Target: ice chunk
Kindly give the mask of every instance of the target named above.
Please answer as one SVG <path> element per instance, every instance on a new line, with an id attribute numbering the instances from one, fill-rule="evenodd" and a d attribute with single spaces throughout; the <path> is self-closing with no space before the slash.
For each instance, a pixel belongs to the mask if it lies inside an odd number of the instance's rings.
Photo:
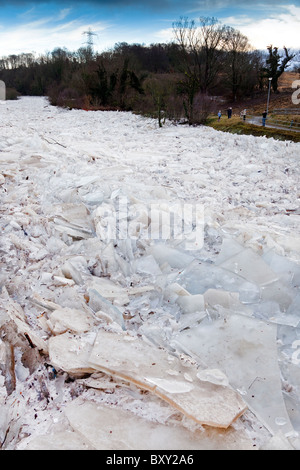
<path id="1" fill-rule="evenodd" d="M 248 281 L 263 286 L 271 283 L 276 281 L 279 277 L 271 269 L 261 256 L 260 256 L 251 249 L 246 247 L 245 249 L 237 253 L 226 260 L 219 264 L 219 266 L 242 277 Z"/>
<path id="2" fill-rule="evenodd" d="M 88 333 L 80 335 L 75 335 L 67 332 L 57 336 L 50 337 L 48 341 L 50 363 L 56 368 L 64 371 L 76 376 L 81 376 L 87 373 L 92 373 L 95 369 L 88 363 L 89 355 L 92 349 L 93 342 L 95 338 L 95 334 Z"/>
<path id="3" fill-rule="evenodd" d="M 64 431 L 60 431 L 34 437 L 26 441 L 26 443 L 22 441 L 18 444 L 17 449 L 19 450 L 23 449 L 28 450 L 90 450 L 95 450 L 88 440 L 83 438 L 79 433 L 69 430 Z"/>
<path id="4" fill-rule="evenodd" d="M 289 311 L 290 310 L 285 311 L 281 311 L 280 306 L 276 301 L 266 300 L 268 301 L 262 301 L 258 304 L 252 305 L 254 315 L 268 321 L 283 325 L 289 325 L 295 327 L 299 324 L 300 318 L 299 311 L 295 312 Z"/>
<path id="5" fill-rule="evenodd" d="M 88 289 L 95 290 L 103 297 L 114 304 L 121 306 L 129 303 L 129 299 L 127 291 L 123 287 L 119 286 L 110 280 L 106 278 L 101 278 L 93 276 L 91 280 L 87 284 Z"/>
<path id="6" fill-rule="evenodd" d="M 262 445 L 260 450 L 295 450 L 294 448 L 282 432 L 278 431 L 275 435 L 270 438 L 264 445 Z"/>
<path id="7" fill-rule="evenodd" d="M 29 339 L 33 345 L 37 347 L 39 351 L 41 351 L 46 354 L 48 353 L 48 347 L 47 343 L 38 332 L 34 329 L 26 322 L 26 318 L 23 310 L 21 306 L 10 298 L 6 290 L 4 288 L 4 295 L 6 300 L 5 305 L 5 309 L 8 315 L 15 324 L 19 332 Z"/>
<path id="8" fill-rule="evenodd" d="M 197 260 L 194 260 L 189 266 L 180 273 L 174 281 L 181 285 L 184 288 L 191 294 L 204 294 L 209 289 L 222 289 L 231 292 L 242 292 L 245 287 L 245 280 L 238 274 L 229 271 L 211 263 Z M 257 293 L 257 287 L 254 283 L 249 283 L 247 287 Z"/>
<path id="9" fill-rule="evenodd" d="M 192 378 L 191 381 L 184 380 L 182 381 L 163 378 L 153 377 L 146 377 L 146 382 L 153 384 L 156 388 L 156 386 L 164 392 L 167 392 L 169 395 L 181 393 L 187 393 L 192 391 L 194 387 L 192 383 Z M 178 374 L 173 374 L 175 375 L 179 375 L 179 371 Z"/>
<path id="10" fill-rule="evenodd" d="M 279 429 L 276 419 L 279 415 L 285 418 L 286 424 L 279 428 L 285 432 L 290 432 L 292 428 L 285 406 L 282 394 L 280 372 L 278 365 L 276 337 L 277 328 L 275 324 L 270 324 L 248 316 L 223 312 L 220 318 L 209 324 L 201 324 L 178 334 L 172 345 L 189 353 L 194 357 L 199 358 L 206 363 L 209 368 L 218 368 L 227 376 L 231 385 L 237 390 L 243 391 L 243 397 L 249 406 L 270 431 L 274 433 Z"/>
<path id="11" fill-rule="evenodd" d="M 121 326 L 123 330 L 125 330 L 125 326 L 124 322 L 123 313 L 115 306 L 108 300 L 100 294 L 97 290 L 93 289 L 88 289 L 89 301 L 89 305 L 93 311 L 97 314 L 98 311 L 101 311 L 105 313 L 115 322 Z"/>
<path id="12" fill-rule="evenodd" d="M 193 256 L 170 246 L 168 244 L 158 243 L 152 246 L 149 250 L 160 266 L 167 262 L 171 268 L 177 268 L 181 269 L 187 266 L 194 260 Z"/>
<path id="13" fill-rule="evenodd" d="M 227 377 L 223 372 L 218 369 L 203 369 L 205 370 L 201 370 L 197 373 L 197 377 L 201 380 L 205 381 L 207 380 L 213 383 L 220 385 L 228 386 L 229 385 L 229 381 Z"/>
<path id="14" fill-rule="evenodd" d="M 172 283 L 165 288 L 164 293 L 164 298 L 167 300 L 174 302 L 177 298 L 178 297 L 186 296 L 190 296 L 191 294 L 179 284 L 175 282 L 176 283 Z"/>
<path id="15" fill-rule="evenodd" d="M 156 261 L 152 255 L 147 255 L 149 256 L 144 256 L 140 258 L 139 258 L 133 262 L 134 268 L 134 270 L 138 273 L 146 274 L 154 276 L 161 275 L 162 273 Z"/>
<path id="16" fill-rule="evenodd" d="M 85 204 L 66 203 L 53 205 L 48 211 L 49 213 L 49 217 L 52 217 L 55 223 L 55 227 L 57 231 L 64 233 L 70 236 L 75 239 L 83 239 L 88 238 L 94 236 L 95 229 Z"/>
<path id="17" fill-rule="evenodd" d="M 290 285 L 293 283 L 295 285 L 300 285 L 300 265 L 296 263 L 285 257 L 278 254 L 273 250 L 269 250 L 269 251 L 265 253 L 262 257 L 274 272 L 279 274 L 281 279 Z"/>
<path id="18" fill-rule="evenodd" d="M 223 239 L 220 252 L 217 257 L 215 261 L 216 265 L 218 265 L 225 261 L 241 252 L 244 249 L 242 245 L 240 245 L 237 241 L 232 238 L 223 238 Z"/>
<path id="19" fill-rule="evenodd" d="M 188 313 L 201 312 L 205 310 L 205 305 L 204 296 L 201 294 L 195 294 L 197 295 L 180 296 L 177 298 L 177 302 L 179 306 L 180 306 L 184 313 Z"/>
<path id="20" fill-rule="evenodd" d="M 99 175 L 90 175 L 86 176 L 82 176 L 76 179 L 72 185 L 72 186 L 77 188 L 92 184 L 93 183 L 94 183 L 101 179 L 101 176 Z"/>
<path id="21" fill-rule="evenodd" d="M 104 200 L 105 196 L 103 192 L 104 191 L 95 191 L 97 192 L 89 193 L 88 193 L 82 196 L 82 200 L 88 205 L 100 205 Z"/>
<path id="22" fill-rule="evenodd" d="M 73 286 L 75 285 L 75 281 L 73 279 L 69 279 L 65 277 L 61 276 L 52 275 L 50 274 L 50 278 L 49 281 L 51 280 L 53 285 L 58 286 Z M 47 280 L 47 276 L 43 276 L 42 279 Z M 45 275 L 49 274 L 49 273 L 44 273 Z"/>
<path id="23" fill-rule="evenodd" d="M 289 306 L 286 312 L 287 315 L 291 315 L 295 317 L 295 322 L 297 318 L 299 322 L 300 320 L 300 293 L 298 293 L 294 298 L 290 305 Z M 295 324 L 294 326 L 296 326 Z"/>
<path id="24" fill-rule="evenodd" d="M 61 270 L 64 276 L 69 279 L 73 279 L 76 284 L 81 285 L 83 284 L 85 279 L 90 277 L 91 275 L 88 269 L 87 264 L 86 258 L 83 256 L 74 256 L 69 259 L 62 265 Z"/>
<path id="25" fill-rule="evenodd" d="M 173 357 L 172 362 L 172 368 L 180 373 L 171 379 L 166 379 L 167 373 L 170 369 L 170 362 L 169 355 L 165 350 L 155 348 L 144 341 L 124 333 L 120 334 L 99 330 L 89 358 L 89 363 L 91 367 L 108 373 L 133 383 L 140 387 L 151 391 L 189 417 L 200 423 L 216 427 L 226 428 L 239 416 L 245 411 L 246 407 L 241 397 L 229 387 L 220 386 L 208 381 L 200 381 L 196 375 L 198 371 L 196 364 Z M 185 379 L 186 372 L 193 381 Z"/>
<path id="26" fill-rule="evenodd" d="M 253 449 L 253 444 L 245 432 L 232 429 L 226 430 L 217 430 L 208 428 L 201 430 L 190 431 L 182 426 L 177 426 L 169 424 L 161 424 L 153 420 L 147 420 L 119 407 L 111 407 L 98 403 L 77 399 L 66 406 L 65 414 L 72 428 L 97 450 L 178 450 L 198 450 Z"/>
<path id="27" fill-rule="evenodd" d="M 198 294 L 192 295 L 181 286 L 177 283 L 172 283 L 164 289 L 164 297 L 168 302 L 175 303 L 175 302 L 179 305 L 183 312 L 187 314 L 195 312 L 199 312 L 203 311 L 205 307 L 204 304 L 204 298 L 202 294 Z"/>
<path id="28" fill-rule="evenodd" d="M 287 311 L 289 307 L 293 302 L 296 296 L 296 290 L 287 285 L 280 280 L 261 287 L 261 302 L 270 301 L 278 303 L 280 308 L 283 312 Z"/>
<path id="29" fill-rule="evenodd" d="M 259 286 L 253 283 L 249 282 L 245 280 L 244 282 L 240 284 L 238 288 L 239 296 L 240 301 L 244 304 L 250 304 L 255 303 L 260 301 L 261 295 L 261 290 Z"/>
<path id="30" fill-rule="evenodd" d="M 89 331 L 92 327 L 94 323 L 93 316 L 86 311 L 77 309 L 73 309 L 66 307 L 54 311 L 50 314 L 49 319 L 47 323 L 49 327 L 54 334 L 60 334 L 68 331 L 76 333 L 81 333 Z"/>
<path id="31" fill-rule="evenodd" d="M 230 292 L 219 289 L 208 289 L 204 294 L 203 296 L 205 304 L 211 306 L 220 305 L 226 308 L 230 308 L 234 309 L 236 307 L 240 305 L 239 298 L 239 294 L 235 292 Z"/>

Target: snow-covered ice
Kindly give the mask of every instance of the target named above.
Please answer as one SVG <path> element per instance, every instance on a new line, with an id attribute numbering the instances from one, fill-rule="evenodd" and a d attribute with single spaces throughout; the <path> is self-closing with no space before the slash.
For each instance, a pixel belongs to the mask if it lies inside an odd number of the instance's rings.
<path id="1" fill-rule="evenodd" d="M 44 97 L 24 97 L 16 101 L 0 103 L 0 194 L 1 200 L 0 285 L 0 445 L 6 450 L 39 449 L 300 449 L 300 181 L 299 176 L 300 144 L 218 132 L 208 127 L 191 127 L 167 122 L 162 129 L 155 120 L 124 112 L 70 110 L 52 107 Z"/>

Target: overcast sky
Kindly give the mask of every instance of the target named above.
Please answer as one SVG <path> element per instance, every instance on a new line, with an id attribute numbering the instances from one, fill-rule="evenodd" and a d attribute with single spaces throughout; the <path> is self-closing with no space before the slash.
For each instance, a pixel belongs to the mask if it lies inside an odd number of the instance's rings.
<path id="1" fill-rule="evenodd" d="M 300 0 L 283 1 L 253 0 L 244 1 L 230 0 L 148 0 L 144 1 L 132 0 L 94 0 L 84 1 L 76 0 L 42 1 L 16 0 L 0 1 L 0 56 L 25 52 L 32 52 L 39 54 L 50 52 L 57 47 L 65 47 L 72 52 L 85 45 L 87 38 L 86 32 L 90 28 L 95 33 L 93 37 L 95 50 L 100 52 L 112 47 L 119 42 L 147 44 L 172 41 L 172 23 L 182 17 L 196 19 L 202 16 L 215 17 L 222 23 L 237 29 L 246 35 L 254 48 L 264 49 L 271 44 L 280 48 L 284 46 L 293 49 L 300 49 Z"/>

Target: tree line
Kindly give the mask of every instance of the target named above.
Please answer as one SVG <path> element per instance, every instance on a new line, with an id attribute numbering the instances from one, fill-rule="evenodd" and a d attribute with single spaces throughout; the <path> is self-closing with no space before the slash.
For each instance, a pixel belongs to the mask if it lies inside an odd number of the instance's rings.
<path id="1" fill-rule="evenodd" d="M 197 21 L 181 18 L 173 24 L 174 39 L 170 42 L 149 45 L 118 43 L 111 49 L 100 53 L 95 53 L 91 44 L 72 52 L 60 47 L 37 57 L 29 53 L 8 56 L 0 58 L 0 79 L 5 81 L 7 87 L 22 95 L 48 96 L 52 105 L 89 109 L 113 109 L 128 110 L 157 117 L 161 126 L 164 118 L 175 119 L 186 118 L 190 124 L 204 122 L 213 107 L 213 97 L 220 96 L 236 101 L 242 97 L 252 97 L 268 85 L 268 78 L 272 79 L 273 92 L 278 92 L 278 78 L 291 63 L 295 55 L 285 48 L 280 52 L 277 47 L 269 46 L 265 52 L 253 49 L 247 37 L 234 28 L 220 24 L 216 18 L 206 17 Z"/>

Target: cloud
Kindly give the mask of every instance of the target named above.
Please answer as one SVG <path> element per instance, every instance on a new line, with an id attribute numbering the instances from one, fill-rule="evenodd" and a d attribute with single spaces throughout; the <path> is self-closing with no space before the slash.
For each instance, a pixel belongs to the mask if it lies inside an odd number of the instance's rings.
<path id="1" fill-rule="evenodd" d="M 71 11 L 71 8 L 66 8 L 62 9 L 59 13 L 57 17 L 57 20 L 60 21 L 64 19 L 68 16 Z"/>
<path id="2" fill-rule="evenodd" d="M 300 48 L 300 38 L 299 34 L 300 26 L 300 7 L 293 5 L 281 5 L 279 10 L 275 13 L 271 13 L 264 18 L 258 19 L 254 21 L 251 17 L 244 15 L 240 16 L 223 18 L 221 21 L 239 30 L 248 37 L 253 47 L 260 49 L 265 49 L 269 44 L 281 48 L 285 46 L 289 48 Z"/>
<path id="3" fill-rule="evenodd" d="M 181 6 L 185 9 L 197 5 L 199 16 L 216 16 L 222 23 L 235 28 L 239 30 L 248 37 L 250 42 L 255 48 L 264 49 L 270 44 L 280 47 L 285 46 L 298 49 L 300 45 L 294 42 L 299 36 L 300 6 L 296 6 L 300 0 L 293 0 L 293 4 L 284 4 L 284 0 L 272 0 L 273 8 L 267 7 L 272 1 L 264 0 L 260 4 L 255 0 L 251 3 L 232 0 L 214 0 L 210 1 L 202 0 L 187 0 L 183 3 L 178 0 L 89 0 L 83 2 L 79 0 L 65 0 L 42 2 L 34 2 L 27 0 L 15 0 L 8 2 L 0 0 L 0 9 L 5 4 L 11 7 L 12 3 L 21 6 L 6 22 L 3 14 L 0 29 L 0 56 L 25 52 L 33 52 L 42 53 L 52 50 L 56 47 L 64 47 L 73 51 L 83 46 L 86 41 L 83 33 L 90 28 L 98 35 L 94 38 L 95 49 L 100 51 L 113 47 L 115 43 L 122 42 L 148 44 L 156 42 L 168 42 L 173 39 L 172 23 L 185 14 L 186 10 L 179 14 Z M 119 8 L 114 9 L 117 5 L 130 7 L 139 6 L 139 17 L 132 18 L 138 9 L 126 10 L 130 15 L 122 15 Z M 211 7 L 220 8 L 228 5 L 232 8 L 218 11 L 207 13 L 203 11 L 199 12 L 199 8 Z M 97 10 L 87 7 L 90 5 L 107 6 L 107 15 L 99 15 Z M 142 8 L 157 8 L 153 16 Z M 166 14 L 159 14 L 162 8 L 171 8 Z M 115 16 L 110 14 L 110 10 L 116 12 Z M 158 25 L 165 26 L 165 29 L 159 29 Z M 278 3 L 278 7 L 274 8 L 274 3 Z M 131 22 L 128 27 L 127 20 Z"/>
<path id="4" fill-rule="evenodd" d="M 57 47 L 63 47 L 73 51 L 83 47 L 86 40 L 83 33 L 91 27 L 94 32 L 101 36 L 102 32 L 110 30 L 110 25 L 105 22 L 96 22 L 92 24 L 84 22 L 82 19 L 76 19 L 65 22 L 58 21 L 54 21 L 54 17 L 42 17 L 38 20 L 23 24 L 9 27 L 4 30 L 0 29 L 0 56 L 6 56 L 12 54 L 16 54 L 32 52 L 37 54 L 51 51 Z M 56 20 L 65 18 L 66 11 L 61 10 L 57 16 Z"/>

